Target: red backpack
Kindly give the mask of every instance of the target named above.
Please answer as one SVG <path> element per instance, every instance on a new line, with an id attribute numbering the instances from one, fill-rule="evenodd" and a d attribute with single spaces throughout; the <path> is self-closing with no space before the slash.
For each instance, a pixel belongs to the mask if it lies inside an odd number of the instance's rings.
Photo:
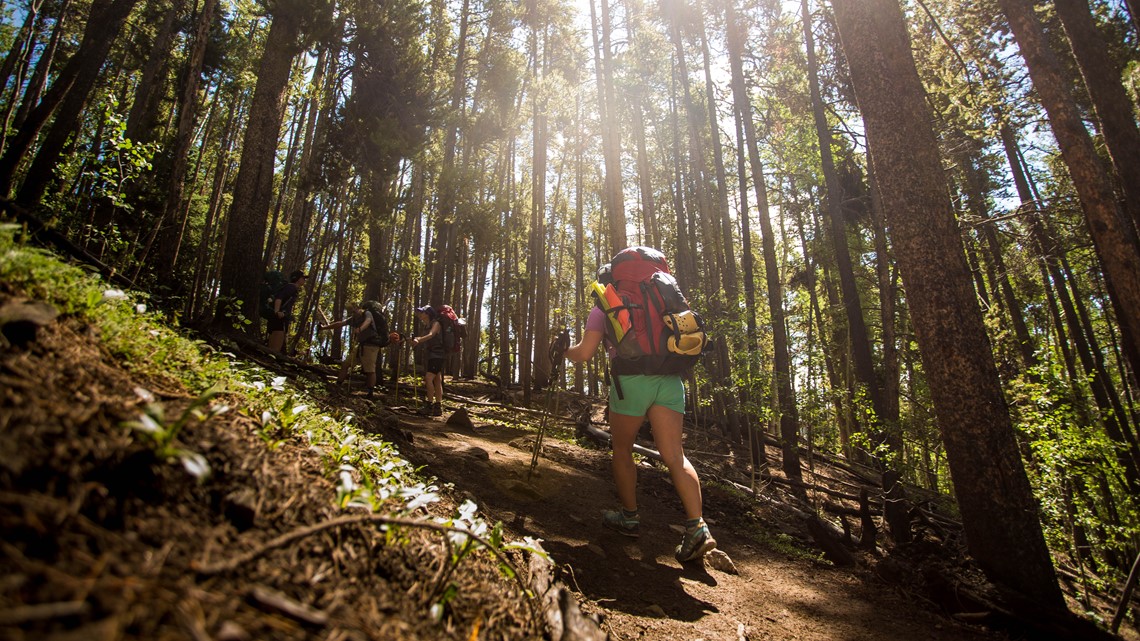
<path id="1" fill-rule="evenodd" d="M 616 297 L 607 291 L 609 299 L 620 304 L 609 306 L 608 312 L 617 322 L 606 323 L 607 332 L 617 351 L 612 368 L 613 374 L 682 374 L 695 365 L 708 342 L 700 317 L 690 309 L 689 303 L 671 274 L 664 256 L 660 251 L 647 247 L 630 247 L 619 252 L 610 263 L 611 287 Z M 624 330 L 619 338 L 615 329 L 621 325 Z"/>
<path id="2" fill-rule="evenodd" d="M 458 318 L 453 308 L 448 305 L 442 305 L 438 307 L 439 317 L 438 319 L 441 325 L 443 343 L 445 352 L 460 352 L 462 348 L 461 343 L 461 339 L 466 336 L 466 329 L 464 321 Z"/>

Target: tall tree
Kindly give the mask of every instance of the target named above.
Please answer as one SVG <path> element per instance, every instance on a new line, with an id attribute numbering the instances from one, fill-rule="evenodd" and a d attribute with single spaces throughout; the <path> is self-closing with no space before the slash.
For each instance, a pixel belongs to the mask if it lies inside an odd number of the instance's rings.
<path id="1" fill-rule="evenodd" d="M 1140 132 L 1135 121 L 1134 106 L 1121 81 L 1122 71 L 1110 56 L 1108 48 L 1091 14 L 1088 0 L 1054 0 L 1054 7 L 1064 27 L 1102 129 L 1103 138 L 1119 178 L 1119 184 L 1125 198 L 1124 210 L 1130 217 L 1135 228 L 1140 231 Z"/>
<path id="2" fill-rule="evenodd" d="M 1035 502 L 1022 463 L 961 242 L 923 88 L 916 70 L 903 14 L 897 0 L 831 0 L 865 127 L 876 175 L 910 309 L 939 424 L 947 452 L 970 551 L 990 578 L 1031 599 L 1039 609 L 1056 614 L 1067 611 L 1039 523 Z"/>
<path id="3" fill-rule="evenodd" d="M 590 0 L 590 6 L 599 107 L 605 176 L 604 198 L 609 249 L 608 254 L 612 256 L 625 247 L 627 242 L 621 162 L 620 122 L 614 87 L 610 8 L 608 0 L 598 0 L 601 5 L 601 17 L 596 16 L 595 0 Z"/>
<path id="4" fill-rule="evenodd" d="M 773 390 L 777 400 L 783 470 L 788 479 L 795 481 L 802 480 L 799 456 L 799 417 L 792 386 L 793 375 L 784 307 L 784 290 L 775 249 L 775 239 L 771 223 L 769 205 L 758 141 L 743 70 L 743 57 L 747 35 L 741 16 L 736 10 L 733 0 L 726 2 L 727 43 L 731 73 L 731 84 L 735 106 L 740 115 L 750 167 L 760 226 L 768 305 L 771 321 L 773 348 Z M 751 259 L 751 255 L 745 255 L 746 264 Z M 740 215 L 747 218 L 747 210 Z"/>
<path id="5" fill-rule="evenodd" d="M 880 386 L 875 374 L 870 342 L 854 272 L 843 208 L 844 192 L 834 160 L 831 132 L 821 94 L 811 14 L 807 0 L 801 0 L 804 39 L 807 53 L 807 71 L 822 168 L 826 186 L 824 194 L 824 211 L 828 220 L 831 240 L 839 278 L 841 299 L 846 315 L 849 343 L 856 381 L 869 398 L 876 417 L 876 423 L 862 426 L 881 439 L 881 422 L 886 415 Z M 895 451 L 902 449 L 896 445 Z"/>
<path id="6" fill-rule="evenodd" d="M 1120 326 L 1125 353 L 1134 372 L 1140 371 L 1140 251 L 1133 226 L 1125 217 L 1116 201 L 1111 180 L 1098 154 L 1070 92 L 1059 62 L 1049 47 L 1030 0 L 997 0 L 1006 16 L 1061 151 L 1061 155 L 1068 169 L 1108 284 L 1109 293 Z"/>
<path id="7" fill-rule="evenodd" d="M 42 128 L 54 116 L 51 126 L 44 138 L 30 166 L 16 199 L 27 207 L 38 203 L 54 176 L 54 168 L 67 141 L 74 133 L 90 93 L 95 86 L 101 69 L 116 38 L 138 0 L 95 0 L 91 6 L 80 45 L 57 75 L 49 90 L 29 114 L 0 160 L 0 195 L 7 196 L 13 186 L 16 170 L 31 149 Z"/>
<path id="8" fill-rule="evenodd" d="M 305 13 L 317 9 L 313 0 L 283 0 L 274 4 L 269 28 L 261 58 L 243 142 L 240 162 L 235 182 L 220 273 L 220 286 L 223 296 L 232 296 L 241 301 L 240 313 L 253 321 L 256 329 L 259 316 L 258 294 L 263 268 L 262 259 L 269 211 L 272 200 L 275 158 L 285 106 L 285 97 L 294 57 L 303 50 L 302 30 Z M 227 322 L 220 312 L 215 321 L 220 327 Z M 302 266 L 286 266 L 290 271 Z"/>
<path id="9" fill-rule="evenodd" d="M 192 143 L 193 132 L 199 105 L 199 92 L 209 32 L 219 0 L 205 0 L 198 11 L 190 47 L 180 79 L 176 109 L 176 129 L 170 155 L 171 160 L 166 191 L 166 199 L 154 229 L 154 234 L 162 234 L 162 250 L 158 268 L 161 279 L 170 282 L 178 252 L 178 237 L 172 231 L 178 215 L 184 206 L 183 196 Z M 163 230 L 166 225 L 170 225 L 170 229 Z"/>

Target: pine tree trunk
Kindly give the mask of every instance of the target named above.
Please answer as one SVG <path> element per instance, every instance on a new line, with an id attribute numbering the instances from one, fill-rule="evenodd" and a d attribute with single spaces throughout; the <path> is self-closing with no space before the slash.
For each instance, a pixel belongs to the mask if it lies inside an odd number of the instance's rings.
<path id="1" fill-rule="evenodd" d="M 136 143 L 153 141 L 155 137 L 154 129 L 159 118 L 160 99 L 165 96 L 165 83 L 161 76 L 170 61 L 176 33 L 177 21 L 184 17 L 186 0 L 174 0 L 169 7 L 160 10 L 163 17 L 149 54 L 144 63 L 127 119 L 124 136 Z"/>
<path id="2" fill-rule="evenodd" d="M 897 270 L 892 268 L 892 262 L 887 243 L 887 233 L 881 198 L 872 162 L 868 172 L 871 194 L 871 215 L 876 255 L 876 270 L 879 293 L 882 330 L 882 386 L 884 421 L 892 432 L 901 434 L 899 401 L 900 391 L 900 369 L 896 330 Z"/>
<path id="3" fill-rule="evenodd" d="M 72 0 L 64 0 L 59 8 L 52 34 L 46 47 L 37 60 L 36 65 L 24 91 L 23 96 L 10 122 L 5 118 L 4 133 L 20 129 L 26 120 L 32 108 L 37 105 L 46 86 L 49 71 L 53 67 L 56 53 L 60 41 L 68 27 L 66 19 L 71 10 Z"/>
<path id="4" fill-rule="evenodd" d="M 621 174 L 621 158 L 620 125 L 613 85 L 612 56 L 610 45 L 610 22 L 608 0 L 601 0 L 601 21 L 597 18 L 594 0 L 590 0 L 590 8 L 594 54 L 594 62 L 598 91 L 600 127 L 601 131 L 604 168 L 604 188 L 605 218 L 607 225 L 608 255 L 613 256 L 627 245 L 624 199 Z"/>
<path id="5" fill-rule="evenodd" d="M 42 27 L 43 14 L 39 11 L 42 1 L 33 3 L 25 16 L 25 20 L 17 34 L 0 68 L 0 89 L 6 87 L 14 75 L 11 92 L 0 115 L 0 121 L 5 125 L 0 133 L 7 137 L 9 120 L 19 101 L 20 92 L 30 61 L 30 52 L 34 49 L 36 36 Z"/>
<path id="6" fill-rule="evenodd" d="M 438 306 L 447 303 L 447 288 L 450 283 L 447 272 L 452 263 L 451 259 L 453 250 L 455 207 L 458 198 L 459 178 L 462 174 L 462 162 L 457 169 L 455 160 L 458 154 L 459 126 L 457 120 L 446 124 L 443 145 L 444 155 L 439 178 L 439 205 L 433 229 L 435 236 L 427 261 L 429 280 L 428 304 Z M 452 69 L 452 79 L 450 95 L 450 110 L 459 119 L 467 92 L 466 72 L 470 1 L 464 0 L 461 8 L 455 64 Z M 446 40 L 440 39 L 433 57 L 433 65 L 439 65 L 446 52 L 442 50 Z"/>
<path id="7" fill-rule="evenodd" d="M 96 0 L 92 5 L 80 46 L 60 71 L 51 87 L 36 107 L 32 109 L 0 160 L 0 196 L 7 196 L 11 190 L 16 169 L 30 150 L 42 127 L 54 116 L 51 126 L 41 142 L 17 196 L 17 202 L 29 207 L 38 203 L 54 176 L 54 168 L 67 141 L 74 133 L 88 97 L 97 82 L 101 69 L 116 38 L 138 0 Z"/>
<path id="8" fill-rule="evenodd" d="M 177 118 L 177 128 L 171 152 L 171 165 L 167 180 L 166 199 L 157 227 L 161 235 L 158 270 L 160 280 L 169 283 L 173 276 L 178 243 L 173 233 L 162 231 L 163 225 L 178 221 L 177 217 L 184 207 L 183 195 L 190 150 L 193 143 L 194 126 L 198 109 L 198 93 L 208 40 L 209 29 L 220 0 L 206 0 L 199 14 L 189 54 L 182 75 L 182 84 L 178 91 Z"/>
<path id="9" fill-rule="evenodd" d="M 1135 120 L 1132 101 L 1128 96 L 1121 81 L 1122 71 L 1112 58 L 1105 42 L 1091 15 L 1088 0 L 1055 0 L 1053 4 L 1064 27 L 1102 129 L 1103 138 L 1119 179 L 1119 184 L 1124 195 L 1124 209 L 1131 219 L 1134 227 L 1140 230 L 1140 133 Z"/>
<path id="10" fill-rule="evenodd" d="M 832 0 L 836 20 L 866 130 L 880 192 L 911 311 L 912 318 L 950 466 L 970 552 L 991 579 L 1030 598 L 1036 608 L 1055 615 L 1067 612 L 1038 519 L 1035 500 L 1021 461 L 980 309 L 974 296 L 948 192 L 936 138 L 931 128 L 932 117 L 914 63 L 904 16 L 896 0 Z"/>
<path id="11" fill-rule="evenodd" d="M 329 125 L 334 116 L 335 104 L 335 94 L 338 89 L 337 68 L 336 63 L 338 48 L 330 50 L 323 47 L 317 58 L 313 86 L 321 88 L 320 95 L 324 97 L 311 105 L 302 145 L 297 184 L 291 204 L 287 208 L 286 218 L 289 222 L 289 233 L 286 239 L 282 264 L 286 266 L 300 264 L 304 256 L 304 248 L 307 242 L 313 214 L 312 187 L 320 171 L 316 151 L 324 146 Z M 339 28 L 345 28 L 342 23 Z"/>
<path id="12" fill-rule="evenodd" d="M 754 122 L 743 71 L 743 55 L 747 38 L 741 19 L 731 3 L 727 9 L 727 40 L 733 97 L 743 130 L 743 142 L 746 147 L 752 175 L 752 185 L 758 211 L 767 295 L 773 342 L 773 391 L 779 411 L 780 439 L 783 470 L 788 480 L 802 481 L 799 452 L 799 419 L 796 401 L 792 389 L 793 374 L 784 308 L 784 290 L 775 249 L 775 239 L 770 220 L 769 204 Z M 752 275 L 749 228 L 745 226 L 745 258 L 746 298 L 749 310 L 755 307 L 751 292 Z M 754 345 L 755 319 L 750 319 L 749 346 Z M 747 220 L 747 209 L 743 209 L 743 217 Z"/>
<path id="13" fill-rule="evenodd" d="M 686 54 L 682 38 L 679 12 L 681 7 L 675 6 L 670 11 L 669 31 L 674 50 L 676 66 L 674 76 L 680 83 L 680 98 L 683 102 L 687 127 L 689 181 L 696 201 L 695 211 L 691 214 L 700 224 L 700 239 L 706 249 L 698 254 L 704 259 L 703 271 L 695 272 L 694 276 L 707 280 L 705 290 L 711 300 L 717 300 L 722 289 L 721 280 L 723 273 L 719 268 L 717 252 L 707 250 L 710 244 L 716 242 L 712 224 L 715 217 L 709 197 L 705 171 L 706 164 L 705 149 L 703 142 L 701 117 L 691 90 Z M 690 230 L 695 238 L 697 230 Z"/>
<path id="14" fill-rule="evenodd" d="M 1101 161 L 1071 95 L 1058 61 L 1048 47 L 1042 28 L 1035 15 L 1032 3 L 1027 0 L 999 0 L 999 4 L 1005 12 L 1036 90 L 1044 107 L 1079 199 L 1100 262 L 1109 286 L 1109 292 L 1121 331 L 1125 353 L 1134 371 L 1140 371 L 1140 256 L 1133 226 L 1117 205 L 1110 178 Z"/>
<path id="15" fill-rule="evenodd" d="M 844 196 L 832 155 L 830 126 L 827 121 L 820 92 L 811 16 L 807 0 L 801 0 L 804 36 L 806 44 L 809 85 L 821 159 L 822 170 L 826 183 L 825 207 L 840 285 L 840 291 L 848 327 L 848 335 L 856 382 L 866 393 L 876 417 L 886 417 L 880 386 L 875 373 L 869 338 L 860 300 L 847 238 L 847 231 L 842 206 Z M 877 442 L 885 442 L 881 426 L 860 421 Z M 901 452 L 900 446 L 892 439 L 886 439 L 893 452 Z"/>
<path id="16" fill-rule="evenodd" d="M 676 250 L 674 256 L 676 263 L 677 279 L 682 288 L 695 284 L 698 278 L 695 260 L 696 251 L 687 221 L 687 202 L 684 196 L 684 185 L 685 185 L 680 137 L 680 118 L 677 107 L 676 71 L 673 72 L 670 90 L 670 123 L 673 153 L 669 155 L 673 172 L 673 179 L 670 184 L 675 215 L 676 233 Z"/>
<path id="17" fill-rule="evenodd" d="M 235 182 L 219 278 L 221 295 L 235 297 L 242 302 L 241 311 L 256 327 L 259 317 L 258 290 L 262 277 L 262 261 L 268 215 L 273 193 L 273 181 L 276 152 L 285 105 L 285 96 L 294 56 L 299 52 L 299 16 L 287 10 L 281 10 L 273 16 L 262 56 L 242 146 L 241 160 Z M 225 320 L 220 313 L 214 323 L 224 324 Z"/>
<path id="18" fill-rule="evenodd" d="M 548 124 L 546 98 L 540 88 L 542 79 L 546 76 L 549 57 L 546 51 L 548 39 L 543 37 L 540 44 L 536 27 L 532 35 L 534 50 L 534 70 L 536 81 L 532 97 L 533 117 L 533 163 L 531 193 L 532 205 L 530 226 L 531 232 L 529 256 L 532 267 L 530 271 L 533 285 L 530 297 L 534 302 L 532 319 L 533 341 L 525 353 L 532 354 L 533 370 L 531 380 L 523 380 L 524 385 L 536 388 L 546 388 L 550 383 L 551 366 L 546 349 L 550 341 L 550 319 L 548 302 L 550 297 L 550 273 L 546 235 L 547 206 L 546 190 L 547 186 Z"/>
<path id="19" fill-rule="evenodd" d="M 715 88 L 713 84 L 707 34 L 702 21 L 698 26 L 700 31 L 706 99 L 706 109 L 709 119 L 709 129 L 712 158 L 717 187 L 714 209 L 717 223 L 714 228 L 717 232 L 714 245 L 717 251 L 717 264 L 722 280 L 727 305 L 735 306 L 739 297 L 737 264 L 734 249 L 734 236 L 729 215 L 728 184 L 724 165 Z"/>

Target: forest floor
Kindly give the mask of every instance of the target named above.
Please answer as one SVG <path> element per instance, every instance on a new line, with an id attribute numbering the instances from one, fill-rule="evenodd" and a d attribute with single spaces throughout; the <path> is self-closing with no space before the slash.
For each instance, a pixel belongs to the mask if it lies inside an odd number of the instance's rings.
<path id="1" fill-rule="evenodd" d="M 214 473 L 202 484 L 137 440 L 122 424 L 138 416 L 141 387 L 159 396 L 173 416 L 195 399 L 172 378 L 134 374 L 102 347 L 90 324 L 68 316 L 40 330 L 38 338 L 26 348 L 0 351 L 0 621 L 0 639 L 215 639 L 501 639 L 536 637 L 530 612 L 492 558 L 475 555 L 458 565 L 449 580 L 454 592 L 442 623 L 428 616 L 442 567 L 437 532 L 401 529 L 401 545 L 390 545 L 393 536 L 357 523 L 270 546 L 270 539 L 344 515 L 331 501 L 335 474 L 298 434 L 268 447 L 253 417 L 237 411 L 186 427 L 177 444 L 205 455 Z M 528 409 L 510 406 L 489 383 L 449 380 L 443 418 L 416 415 L 408 386 L 372 399 L 319 384 L 313 396 L 331 412 L 354 414 L 361 428 L 395 443 L 401 454 L 442 486 L 441 512 L 472 499 L 490 522 L 502 522 L 507 539 L 538 537 L 583 612 L 613 639 L 975 640 L 1019 636 L 965 622 L 941 607 L 916 582 L 910 558 L 947 564 L 964 584 L 978 580 L 954 554 L 938 562 L 938 551 L 955 543 L 933 539 L 887 555 L 882 550 L 858 552 L 854 566 L 839 567 L 826 560 L 773 484 L 752 498 L 732 483 L 745 482 L 725 444 L 698 429 L 687 430 L 686 446 L 703 478 L 706 519 L 735 572 L 706 563 L 679 564 L 672 558 L 683 516 L 665 470 L 647 459 L 639 462 L 642 537 L 632 540 L 601 528 L 600 512 L 615 505 L 608 451 L 578 439 L 569 417 L 553 420 L 534 474 L 529 474 L 543 395 Z M 808 482 L 848 493 L 861 482 L 847 471 L 820 463 Z M 238 555 L 260 544 L 273 547 L 255 559 Z M 601 405 L 592 404 L 589 413 L 600 424 Z M 1126 622 L 1123 639 L 1140 638 Z M 565 399 L 580 409 L 589 400 Z M 0 305 L 10 296 L 0 287 Z"/>

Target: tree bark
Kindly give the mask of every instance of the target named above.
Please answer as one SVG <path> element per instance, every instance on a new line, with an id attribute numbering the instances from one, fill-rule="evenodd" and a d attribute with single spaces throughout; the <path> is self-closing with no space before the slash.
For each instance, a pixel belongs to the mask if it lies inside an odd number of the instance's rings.
<path id="1" fill-rule="evenodd" d="M 145 60 L 127 119 L 124 136 L 135 142 L 148 142 L 154 139 L 154 130 L 158 117 L 159 103 L 164 93 L 165 81 L 160 77 L 170 61 L 178 21 L 186 9 L 186 0 L 174 0 L 169 7 L 159 8 L 158 12 L 162 15 L 162 20 L 149 54 Z"/>
<path id="2" fill-rule="evenodd" d="M 706 100 L 706 109 L 709 120 L 711 153 L 717 188 L 715 203 L 715 214 L 719 230 L 714 243 L 717 253 L 717 265 L 720 272 L 727 305 L 736 305 L 739 297 L 737 265 L 734 248 L 734 236 L 729 215 L 728 185 L 724 164 L 716 97 L 712 76 L 707 34 L 702 16 L 699 21 Z"/>
<path id="3" fill-rule="evenodd" d="M 0 161 L 0 195 L 9 195 L 13 185 L 16 169 L 30 150 L 42 128 L 54 114 L 54 120 L 27 172 L 16 199 L 18 203 L 30 208 L 37 204 L 54 176 L 54 168 L 69 137 L 73 134 L 90 92 L 95 86 L 103 64 L 117 36 L 138 0 L 96 0 L 92 5 L 81 42 L 78 48 L 61 70 L 42 100 L 31 110 Z"/>
<path id="4" fill-rule="evenodd" d="M 823 172 L 826 185 L 824 210 L 827 216 L 840 284 L 840 292 L 848 326 L 848 337 L 857 385 L 865 390 L 876 418 L 876 423 L 868 424 L 861 420 L 860 424 L 879 442 L 885 439 L 881 424 L 877 424 L 886 414 L 882 400 L 881 388 L 876 378 L 868 333 L 856 282 L 842 206 L 844 195 L 832 154 L 830 126 L 827 121 L 820 91 L 811 16 L 807 0 L 801 0 L 804 38 L 806 44 L 809 86 Z M 892 439 L 886 439 L 893 452 L 901 452 L 901 445 Z"/>
<path id="5" fill-rule="evenodd" d="M 241 301 L 241 312 L 256 328 L 259 317 L 258 291 L 262 274 L 262 260 L 269 209 L 272 200 L 275 157 L 285 105 L 285 96 L 294 57 L 300 52 L 300 16 L 290 10 L 281 10 L 273 16 L 257 76 L 258 80 L 251 103 L 238 172 L 236 177 L 220 274 L 220 291 L 223 296 L 232 296 Z M 224 323 L 225 319 L 219 314 L 216 323 Z"/>
<path id="6" fill-rule="evenodd" d="M 530 226 L 531 234 L 529 253 L 533 290 L 530 296 L 534 302 L 532 319 L 533 340 L 526 353 L 532 354 L 533 369 L 531 381 L 524 380 L 524 385 L 532 384 L 536 388 L 546 388 L 550 383 L 551 364 L 548 357 L 547 348 L 550 341 L 550 270 L 546 235 L 547 205 L 546 191 L 547 187 L 548 131 L 547 101 L 542 80 L 547 74 L 549 59 L 547 50 L 549 41 L 548 37 L 539 38 L 537 25 L 532 33 L 534 52 L 534 74 L 536 79 L 532 96 L 533 120 L 533 163 L 531 193 L 532 207 Z"/>
<path id="7" fill-rule="evenodd" d="M 60 41 L 64 34 L 68 16 L 71 9 L 72 0 L 64 0 L 59 8 L 52 34 L 46 47 L 38 58 L 35 68 L 28 82 L 19 105 L 9 124 L 5 118 L 5 132 L 9 131 L 9 126 L 13 129 L 21 129 L 31 110 L 38 104 L 46 85 L 49 72 L 54 65 L 55 55 Z"/>
<path id="8" fill-rule="evenodd" d="M 930 387 L 953 478 L 970 551 L 990 579 L 1032 599 L 1035 607 L 1052 614 L 1067 613 L 1043 536 L 1032 491 L 1023 468 L 980 309 L 972 289 L 935 136 L 930 124 L 933 120 L 915 66 L 903 13 L 896 0 L 831 0 L 864 124 L 877 178 Z"/>
<path id="9" fill-rule="evenodd" d="M 601 20 L 597 20 L 594 0 L 590 0 L 590 6 L 594 52 L 595 72 L 597 81 L 604 168 L 604 198 L 608 235 L 609 255 L 613 256 L 627 245 L 624 197 L 622 184 L 620 128 L 613 85 L 612 56 L 610 45 L 610 21 L 608 0 L 601 0 Z"/>
<path id="10" fill-rule="evenodd" d="M 1078 196 L 1099 260 L 1104 270 L 1110 297 L 1120 326 L 1125 353 L 1134 371 L 1140 371 L 1140 258 L 1134 227 L 1117 205 L 1110 178 L 1099 157 L 1072 97 L 1058 61 L 1048 47 L 1042 28 L 1035 15 L 1033 5 L 1029 0 L 997 0 L 1007 17 L 1034 85 L 1047 115 Z"/>
<path id="11" fill-rule="evenodd" d="M 167 196 L 157 227 L 162 235 L 162 224 L 174 221 L 184 205 L 183 193 L 190 150 L 193 140 L 193 131 L 198 109 L 198 94 L 208 40 L 209 31 L 219 0 L 205 0 L 197 19 L 191 47 L 183 73 L 177 107 L 177 128 L 171 154 L 171 166 L 166 189 Z M 160 278 L 168 282 L 172 280 L 176 257 L 178 253 L 172 234 L 164 234 L 160 244 L 163 248 L 158 268 Z"/>
<path id="12" fill-rule="evenodd" d="M 1140 133 L 1135 120 L 1132 101 L 1128 96 L 1121 81 L 1122 71 L 1110 56 L 1107 45 L 1093 19 L 1087 0 L 1054 0 L 1054 6 L 1066 32 L 1101 127 L 1104 141 L 1119 179 L 1125 202 L 1124 209 L 1132 221 L 1134 228 L 1140 230 Z"/>
<path id="13" fill-rule="evenodd" d="M 789 480 L 802 481 L 799 452 L 799 415 L 792 388 L 793 371 L 784 308 L 784 290 L 777 257 L 762 163 L 743 71 L 743 56 L 747 37 L 739 14 L 730 3 L 727 8 L 727 42 L 731 72 L 731 84 L 735 106 L 740 114 L 752 175 L 752 184 L 758 211 L 768 304 L 773 340 L 773 391 L 779 411 L 780 439 L 782 454 L 782 469 Z M 745 257 L 746 265 L 752 256 L 749 251 Z M 746 276 L 751 283 L 750 269 L 746 269 Z M 741 216 L 747 218 L 747 209 Z"/>

